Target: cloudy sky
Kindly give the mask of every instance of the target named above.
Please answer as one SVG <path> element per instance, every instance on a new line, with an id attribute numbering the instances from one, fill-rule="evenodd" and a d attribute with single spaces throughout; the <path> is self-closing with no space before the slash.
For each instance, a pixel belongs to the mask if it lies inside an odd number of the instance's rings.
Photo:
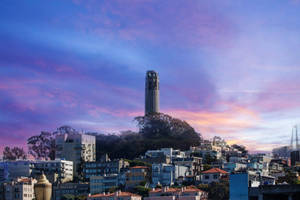
<path id="1" fill-rule="evenodd" d="M 251 151 L 267 151 L 276 146 L 289 144 L 292 126 L 300 122 L 300 1 L 294 0 L 163 0 L 53 0 L 49 1 L 27 0 L 0 0 L 0 151 L 6 145 L 17 145 L 24 146 L 28 137 L 37 134 L 42 130 L 53 131 L 61 125 L 70 125 L 79 130 L 106 132 L 116 132 L 129 129 L 137 130 L 133 118 L 144 113 L 144 80 L 146 71 L 152 69 L 160 72 L 161 111 L 187 121 L 207 139 L 217 135 L 223 137 L 230 143 L 238 143 L 246 145 Z"/>

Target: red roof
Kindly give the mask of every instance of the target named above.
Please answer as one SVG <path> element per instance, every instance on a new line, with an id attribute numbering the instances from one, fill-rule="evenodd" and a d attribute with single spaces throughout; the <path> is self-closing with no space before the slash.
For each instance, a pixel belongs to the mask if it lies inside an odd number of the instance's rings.
<path id="1" fill-rule="evenodd" d="M 207 170 L 201 173 L 204 174 L 211 174 L 216 173 L 227 174 L 229 173 L 225 171 L 218 168 L 214 168 Z"/>
<path id="2" fill-rule="evenodd" d="M 131 167 L 131 169 L 148 169 L 148 167 L 144 166 L 133 166 L 135 167 Z"/>
<path id="3" fill-rule="evenodd" d="M 184 187 L 183 190 L 183 192 L 199 192 L 203 191 L 193 186 L 187 186 L 189 187 Z M 167 188 L 165 192 L 167 193 L 170 192 L 178 192 L 182 191 L 182 188 Z M 150 193 L 156 193 L 160 192 L 164 193 L 164 190 L 161 188 L 157 188 L 154 190 L 150 191 Z"/>
<path id="4" fill-rule="evenodd" d="M 119 192 L 118 194 L 114 193 L 101 194 L 97 194 L 89 196 L 90 197 L 94 198 L 95 197 L 110 197 L 114 196 L 123 197 L 133 196 L 138 197 L 142 197 L 140 196 L 139 195 L 127 192 Z"/>

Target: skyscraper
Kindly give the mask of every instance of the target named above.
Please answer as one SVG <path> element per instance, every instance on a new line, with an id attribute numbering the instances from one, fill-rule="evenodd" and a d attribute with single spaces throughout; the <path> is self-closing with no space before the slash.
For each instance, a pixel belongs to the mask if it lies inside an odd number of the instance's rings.
<path id="1" fill-rule="evenodd" d="M 158 73 L 154 71 L 150 70 L 152 71 L 147 71 L 146 75 L 145 92 L 145 115 L 159 112 L 159 80 Z"/>

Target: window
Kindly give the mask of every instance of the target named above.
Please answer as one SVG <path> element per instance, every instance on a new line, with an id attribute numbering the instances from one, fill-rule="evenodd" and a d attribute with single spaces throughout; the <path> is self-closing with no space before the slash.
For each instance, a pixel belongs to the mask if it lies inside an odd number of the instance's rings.
<path id="1" fill-rule="evenodd" d="M 209 179 L 209 175 L 205 175 L 205 177 L 204 177 L 206 180 Z"/>
<path id="2" fill-rule="evenodd" d="M 214 176 L 213 174 L 213 179 L 218 179 L 218 175 L 216 173 Z"/>

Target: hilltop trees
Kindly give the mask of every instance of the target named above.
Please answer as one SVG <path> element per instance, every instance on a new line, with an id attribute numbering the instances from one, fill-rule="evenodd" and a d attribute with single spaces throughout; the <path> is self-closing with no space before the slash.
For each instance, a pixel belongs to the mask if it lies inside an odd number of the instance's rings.
<path id="1" fill-rule="evenodd" d="M 26 159 L 27 157 L 25 151 L 24 152 L 23 148 L 15 147 L 11 148 L 7 146 L 4 148 L 3 155 L 3 159 L 5 160 L 9 160 Z"/>
<path id="2" fill-rule="evenodd" d="M 111 158 L 119 158 L 121 157 L 131 159 L 138 157 L 140 155 L 144 154 L 147 150 L 163 148 L 174 148 L 183 150 L 187 150 L 191 146 L 199 145 L 201 139 L 201 135 L 196 132 L 187 122 L 177 119 L 165 114 L 161 113 L 155 113 L 155 114 L 143 116 L 136 117 L 135 120 L 139 129 L 138 133 L 130 131 L 122 132 L 119 136 L 115 135 L 107 135 L 101 134 L 97 135 L 96 140 L 99 145 L 97 145 L 97 155 L 102 155 L 107 152 Z"/>
<path id="3" fill-rule="evenodd" d="M 39 135 L 33 136 L 27 139 L 28 148 L 29 152 L 27 152 L 31 155 L 36 159 L 54 160 L 55 158 L 55 140 L 53 134 L 49 132 L 42 131 Z"/>

